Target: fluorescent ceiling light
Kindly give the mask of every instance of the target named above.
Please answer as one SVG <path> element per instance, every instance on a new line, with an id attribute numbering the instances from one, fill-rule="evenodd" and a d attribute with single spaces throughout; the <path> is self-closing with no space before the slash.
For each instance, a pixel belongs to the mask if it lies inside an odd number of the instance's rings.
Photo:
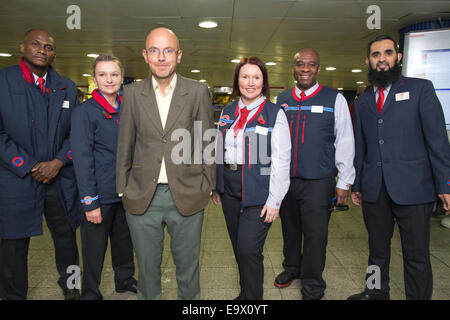
<path id="1" fill-rule="evenodd" d="M 342 90 L 344 89 L 340 87 L 338 88 L 336 89 L 338 90 Z"/>
<path id="2" fill-rule="evenodd" d="M 201 79 L 201 80 L 198 81 L 200 82 L 206 82 L 206 80 L 205 79 Z"/>
<path id="3" fill-rule="evenodd" d="M 12 55 L 8 53 L 0 53 L 0 56 L 3 57 L 11 57 Z"/>
<path id="4" fill-rule="evenodd" d="M 240 61 L 240 59 L 234 59 L 230 61 L 233 63 L 239 63 Z"/>
<path id="5" fill-rule="evenodd" d="M 362 71 L 361 69 L 352 69 L 351 72 L 356 73 L 358 73 Z"/>
<path id="6" fill-rule="evenodd" d="M 356 84 L 364 84 L 364 81 L 357 81 Z"/>
<path id="7" fill-rule="evenodd" d="M 201 21 L 198 25 L 199 27 L 204 28 L 210 29 L 211 28 L 216 28 L 218 25 L 218 23 L 214 21 Z"/>
<path id="8" fill-rule="evenodd" d="M 87 54 L 87 56 L 93 58 L 97 58 L 99 55 L 100 54 L 90 53 L 92 54 Z"/>
<path id="9" fill-rule="evenodd" d="M 266 65 L 269 66 L 273 66 L 277 64 L 274 62 L 267 62 Z"/>
<path id="10" fill-rule="evenodd" d="M 333 71 L 337 69 L 334 67 L 326 67 L 327 72 L 328 71 Z"/>
<path id="11" fill-rule="evenodd" d="M 190 71 L 193 73 L 198 73 L 201 71 L 199 70 L 195 69 Z"/>
<path id="12" fill-rule="evenodd" d="M 90 74 L 84 74 L 81 76 L 85 77 L 89 77 L 92 75 Z"/>

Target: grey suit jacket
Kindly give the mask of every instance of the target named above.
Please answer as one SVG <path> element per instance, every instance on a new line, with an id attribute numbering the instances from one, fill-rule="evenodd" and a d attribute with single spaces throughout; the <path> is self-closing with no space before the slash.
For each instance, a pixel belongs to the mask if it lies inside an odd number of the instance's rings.
<path id="1" fill-rule="evenodd" d="M 116 185 L 117 193 L 123 193 L 123 204 L 130 213 L 138 215 L 145 213 L 151 202 L 156 188 L 163 156 L 165 163 L 169 186 L 177 209 L 183 216 L 189 216 L 203 209 L 208 204 L 210 193 L 213 188 L 215 180 L 215 163 L 207 165 L 193 160 L 196 151 L 196 159 L 203 159 L 200 147 L 205 148 L 212 141 L 201 141 L 206 129 L 214 129 L 213 110 L 209 91 L 206 85 L 183 77 L 178 75 L 165 127 L 163 130 L 151 77 L 144 80 L 124 87 L 124 91 L 118 137 L 116 172 Z M 174 163 L 172 156 L 173 150 L 176 158 L 183 152 L 184 163 Z M 185 133 L 183 140 L 172 139 L 172 135 L 176 129 L 175 136 L 179 133 Z M 185 142 L 189 148 L 185 148 L 181 151 L 181 141 Z M 196 135 L 194 144 L 194 127 Z M 201 130 L 198 129 L 201 122 Z"/>

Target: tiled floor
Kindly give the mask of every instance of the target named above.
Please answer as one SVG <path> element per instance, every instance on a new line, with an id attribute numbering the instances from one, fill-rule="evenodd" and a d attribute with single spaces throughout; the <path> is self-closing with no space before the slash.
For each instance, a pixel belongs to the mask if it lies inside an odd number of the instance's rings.
<path id="1" fill-rule="evenodd" d="M 364 286 L 364 279 L 368 256 L 367 234 L 360 209 L 352 206 L 348 212 L 333 212 L 329 226 L 329 236 L 326 267 L 324 272 L 327 288 L 324 300 L 342 300 L 352 294 L 360 292 Z M 210 203 L 205 212 L 205 218 L 203 227 L 200 265 L 201 299 L 226 300 L 235 298 L 239 292 L 238 272 L 221 209 Z M 43 236 L 36 237 L 31 240 L 29 256 L 29 299 L 55 300 L 64 298 L 57 284 L 57 274 L 54 262 L 52 242 L 49 232 L 46 228 Z M 282 271 L 282 237 L 280 220 L 276 219 L 269 232 L 264 251 L 265 278 L 264 285 L 264 300 L 294 300 L 301 299 L 299 280 L 295 280 L 290 287 L 282 289 L 274 287 L 273 282 L 276 275 Z M 431 220 L 431 258 L 434 280 L 433 300 L 450 300 L 450 230 L 440 226 L 440 217 L 433 216 Z M 401 246 L 397 229 L 392 241 L 391 273 L 391 298 L 405 300 Z M 162 264 L 162 273 L 163 299 L 177 299 L 177 288 L 175 276 L 175 269 L 170 252 L 170 238 L 166 233 L 165 246 Z M 128 293 L 119 294 L 114 292 L 113 274 L 109 249 L 105 261 L 101 290 L 105 299 L 136 299 L 136 295 Z"/>

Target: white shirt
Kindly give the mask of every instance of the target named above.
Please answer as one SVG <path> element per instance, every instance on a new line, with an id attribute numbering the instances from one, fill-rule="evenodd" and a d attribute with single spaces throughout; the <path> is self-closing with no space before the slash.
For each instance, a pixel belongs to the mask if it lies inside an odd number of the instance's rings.
<path id="1" fill-rule="evenodd" d="M 335 148 L 335 165 L 338 171 L 338 180 L 336 186 L 341 189 L 348 190 L 353 183 L 355 178 L 355 169 L 353 165 L 353 162 L 355 154 L 355 146 L 352 122 L 347 102 L 342 94 L 338 93 L 335 103 L 334 109 L 335 123 L 334 130 L 335 140 L 334 144 Z M 313 93 L 319 86 L 318 82 L 313 86 L 304 92 L 307 96 Z M 301 90 L 295 86 L 296 94 L 300 97 Z"/>
<path id="2" fill-rule="evenodd" d="M 277 115 L 276 121 L 273 128 L 271 139 L 271 159 L 269 195 L 266 201 L 266 205 L 272 208 L 279 209 L 282 201 L 289 188 L 290 182 L 290 165 L 291 147 L 289 125 L 284 111 L 280 109 Z M 243 136 L 245 128 L 241 129 L 235 139 L 233 129 L 240 116 L 240 112 L 238 117 L 227 132 L 225 138 L 225 143 L 224 147 L 225 151 L 224 158 L 224 163 L 231 163 L 244 164 L 242 148 Z M 252 118 L 261 104 L 266 98 L 262 95 L 259 99 L 247 106 L 243 104 L 241 98 L 238 103 L 239 110 L 245 107 L 249 110 L 248 120 Z"/>
<path id="3" fill-rule="evenodd" d="M 163 129 L 164 129 L 167 119 L 174 90 L 176 85 L 177 79 L 177 75 L 175 72 L 174 76 L 169 85 L 165 90 L 164 94 L 161 93 L 159 84 L 152 75 L 152 83 L 154 90 L 159 112 L 160 117 Z M 168 183 L 168 181 L 164 157 L 163 157 L 160 171 L 158 181 L 158 183 Z"/>

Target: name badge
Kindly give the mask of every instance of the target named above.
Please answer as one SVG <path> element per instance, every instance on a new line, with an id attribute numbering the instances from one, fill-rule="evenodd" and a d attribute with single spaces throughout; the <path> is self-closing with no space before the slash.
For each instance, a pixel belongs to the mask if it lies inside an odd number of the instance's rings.
<path id="1" fill-rule="evenodd" d="M 268 133 L 268 128 L 259 126 L 256 126 L 255 128 L 255 132 L 258 134 L 267 135 Z"/>
<path id="2" fill-rule="evenodd" d="M 70 105 L 69 101 L 64 100 L 62 106 L 62 108 L 69 108 L 70 106 Z"/>
<path id="3" fill-rule="evenodd" d="M 317 106 L 313 105 L 312 107 L 311 105 L 311 112 L 314 113 L 323 113 L 323 106 Z"/>
<path id="4" fill-rule="evenodd" d="M 396 101 L 398 101 L 409 100 L 410 98 L 409 92 L 408 91 L 406 92 L 397 93 L 395 96 Z"/>

